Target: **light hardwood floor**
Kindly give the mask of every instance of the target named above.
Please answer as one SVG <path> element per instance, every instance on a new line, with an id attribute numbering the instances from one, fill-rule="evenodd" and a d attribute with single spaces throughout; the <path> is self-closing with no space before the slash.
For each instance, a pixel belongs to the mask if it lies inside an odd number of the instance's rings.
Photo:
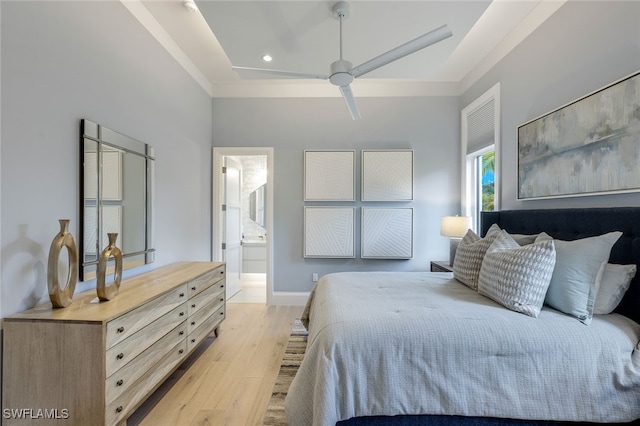
<path id="1" fill-rule="evenodd" d="M 287 342 L 293 320 L 300 317 L 303 306 L 271 306 L 249 303 L 227 303 L 227 318 L 221 323 L 218 338 L 211 336 L 207 340 L 127 421 L 127 426 L 160 426 L 225 425 L 261 425 Z"/>

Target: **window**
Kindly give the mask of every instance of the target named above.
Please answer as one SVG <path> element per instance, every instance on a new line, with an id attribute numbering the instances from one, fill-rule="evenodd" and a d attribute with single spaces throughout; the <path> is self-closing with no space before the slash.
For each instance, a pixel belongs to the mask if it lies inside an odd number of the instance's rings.
<path id="1" fill-rule="evenodd" d="M 498 210 L 499 204 L 499 83 L 462 110 L 462 170 L 462 206 L 461 210 L 464 215 L 472 217 L 473 230 L 478 231 L 480 227 L 480 212 Z"/>
<path id="2" fill-rule="evenodd" d="M 480 211 L 491 211 L 495 210 L 496 201 L 495 196 L 495 155 L 494 146 L 493 144 L 488 147 L 472 153 L 467 156 L 467 161 L 471 177 L 470 181 L 469 192 L 473 199 L 471 203 L 471 215 L 467 211 L 467 215 L 471 216 L 474 229 L 478 230 L 480 225 L 479 221 Z"/>

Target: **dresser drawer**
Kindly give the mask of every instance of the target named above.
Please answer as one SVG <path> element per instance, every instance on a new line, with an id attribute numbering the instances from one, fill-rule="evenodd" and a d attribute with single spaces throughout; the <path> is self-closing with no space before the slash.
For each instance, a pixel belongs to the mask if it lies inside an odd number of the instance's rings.
<path id="1" fill-rule="evenodd" d="M 168 374 L 184 359 L 186 350 L 186 341 L 183 340 L 175 346 L 161 359 L 154 366 L 148 366 L 141 378 L 137 381 L 112 402 L 106 405 L 105 419 L 106 425 L 114 425 L 125 418 L 133 408 L 137 406 L 165 377 Z"/>
<path id="2" fill-rule="evenodd" d="M 106 351 L 106 377 L 110 377 L 114 373 L 126 365 L 136 357 L 173 329 L 187 318 L 187 303 L 183 303 L 171 311 L 117 344 Z"/>
<path id="3" fill-rule="evenodd" d="M 170 352 L 177 343 L 186 342 L 187 331 L 186 320 L 179 324 L 179 325 L 132 360 L 126 365 L 108 378 L 105 383 L 105 398 L 107 405 L 111 403 L 123 393 L 127 391 L 142 376 L 143 376 L 149 367 L 156 363 Z"/>
<path id="4" fill-rule="evenodd" d="M 130 336 L 158 318 L 164 315 L 186 301 L 187 299 L 187 286 L 184 284 L 165 294 L 155 298 L 132 310 L 123 315 L 108 322 L 106 326 L 106 349 L 110 348 L 119 342 Z"/>
<path id="5" fill-rule="evenodd" d="M 208 304 L 201 309 L 196 312 L 193 316 L 189 316 L 187 323 L 187 327 L 188 335 L 192 333 L 201 325 L 215 312 L 219 309 L 224 306 L 224 297 L 223 293 L 219 293 L 216 297 L 211 299 Z"/>
<path id="6" fill-rule="evenodd" d="M 225 315 L 225 306 L 222 306 L 215 312 L 203 321 L 201 325 L 192 332 L 188 334 L 187 345 L 188 353 L 194 348 L 211 333 L 212 330 L 224 319 Z"/>
<path id="7" fill-rule="evenodd" d="M 190 298 L 199 293 L 205 289 L 221 280 L 225 277 L 225 265 L 222 265 L 217 268 L 187 283 L 188 289 L 188 295 Z"/>
<path id="8" fill-rule="evenodd" d="M 224 302 L 225 280 L 220 280 L 215 284 L 204 290 L 200 293 L 196 295 L 189 299 L 188 304 L 188 312 L 189 318 L 205 306 L 207 306 L 213 299 L 217 299 L 222 297 Z"/>

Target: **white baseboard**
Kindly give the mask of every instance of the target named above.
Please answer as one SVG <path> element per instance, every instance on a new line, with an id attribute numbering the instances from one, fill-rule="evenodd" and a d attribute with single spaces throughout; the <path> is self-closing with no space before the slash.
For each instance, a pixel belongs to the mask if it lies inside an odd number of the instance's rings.
<path id="1" fill-rule="evenodd" d="M 283 305 L 300 306 L 304 306 L 306 303 L 310 293 L 308 292 L 274 292 L 271 298 L 270 305 Z"/>

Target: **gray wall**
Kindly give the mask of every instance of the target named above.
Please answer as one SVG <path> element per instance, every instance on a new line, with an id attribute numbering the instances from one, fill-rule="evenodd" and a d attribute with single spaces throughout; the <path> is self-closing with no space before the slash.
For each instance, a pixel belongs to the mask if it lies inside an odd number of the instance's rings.
<path id="1" fill-rule="evenodd" d="M 275 146 L 275 291 L 308 291 L 312 286 L 310 275 L 345 270 L 427 270 L 429 260 L 448 257 L 448 239 L 439 235 L 439 217 L 459 210 L 459 110 L 498 81 L 502 84 L 502 208 L 527 208 L 620 205 L 638 205 L 640 194 L 589 197 L 525 202 L 516 201 L 516 126 L 640 69 L 640 2 L 569 2 L 461 97 L 358 99 L 364 119 L 352 122 L 341 99 L 211 99 L 118 2 L 3 2 L 1 18 L 2 110 L 1 149 L 1 312 L 5 316 L 46 300 L 46 262 L 50 242 L 58 229 L 57 218 L 71 218 L 71 231 L 78 235 L 78 122 L 85 117 L 155 146 L 157 155 L 156 234 L 157 261 L 149 269 L 177 260 L 207 260 L 210 248 L 210 146 L 262 146 Z M 414 257 L 413 261 L 311 260 L 302 258 L 302 154 L 305 149 L 355 149 L 394 147 L 415 149 L 415 202 L 408 204 L 415 208 Z M 80 290 L 94 287 L 93 282 L 79 284 Z"/>
<path id="2" fill-rule="evenodd" d="M 640 205 L 640 194 L 605 195 L 571 198 L 517 201 L 517 167 L 516 128 L 526 122 L 605 86 L 640 69 L 640 2 L 568 2 L 479 81 L 463 94 L 461 101 L 462 108 L 499 81 L 501 85 L 501 168 L 502 176 L 501 209 L 526 209 L 580 207 L 635 206 Z"/>
<path id="3" fill-rule="evenodd" d="M 371 270 L 429 271 L 429 261 L 448 258 L 448 239 L 439 235 L 440 216 L 459 213 L 460 168 L 459 163 L 459 106 L 457 97 L 431 97 L 427 98 L 357 98 L 363 118 L 358 121 L 352 121 L 341 98 L 317 99 L 213 99 L 213 142 L 215 147 L 274 147 L 274 205 L 274 230 L 273 234 L 274 244 L 274 292 L 306 292 L 312 288 L 311 274 L 315 272 L 321 275 L 337 271 Z M 393 205 L 414 207 L 414 258 L 410 260 L 315 259 L 303 259 L 303 153 L 305 149 L 357 149 L 357 181 L 356 200 L 360 199 L 360 150 L 371 148 L 414 148 L 414 202 Z M 338 203 L 355 207 L 393 204 L 363 203 L 358 201 L 354 203 Z M 356 247 L 359 247 L 359 209 L 356 214 Z"/>
<path id="4" fill-rule="evenodd" d="M 2 2 L 1 18 L 1 113 L 1 204 L 1 313 L 7 315 L 32 307 L 39 301 L 47 301 L 46 267 L 50 242 L 59 229 L 57 218 L 71 218 L 70 230 L 78 240 L 79 123 L 81 118 L 87 118 L 156 147 L 156 263 L 127 272 L 127 276 L 179 260 L 210 260 L 211 99 L 150 35 L 120 2 Z M 79 284 L 77 290 L 95 288 L 95 280 Z"/>

